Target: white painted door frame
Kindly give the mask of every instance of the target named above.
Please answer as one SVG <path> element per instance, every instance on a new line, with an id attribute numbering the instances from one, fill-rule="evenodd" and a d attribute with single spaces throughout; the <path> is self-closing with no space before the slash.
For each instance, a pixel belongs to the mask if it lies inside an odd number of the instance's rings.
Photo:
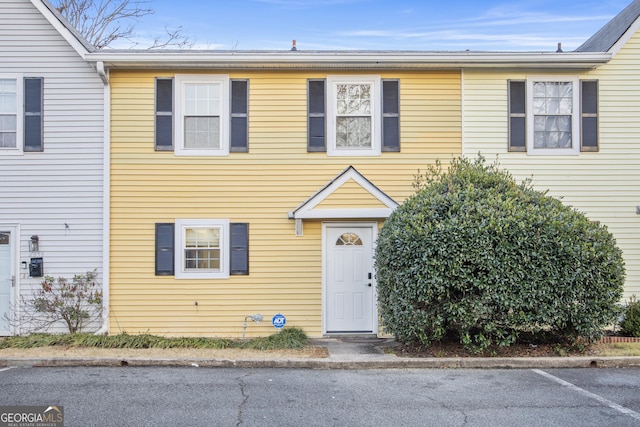
<path id="1" fill-rule="evenodd" d="M 4 277 L 0 277 L 2 281 L 1 285 L 5 287 L 3 291 L 8 290 L 8 301 L 3 301 L 3 307 L 8 308 L 10 318 L 14 316 L 19 293 L 19 271 L 18 267 L 20 242 L 20 230 L 19 225 L 0 223 L 0 233 L 8 233 L 10 237 L 8 248 L 4 255 L 9 258 L 2 261 L 7 263 L 8 271 L 5 272 Z M 11 322 L 4 319 L 4 310 L 0 310 L 0 335 L 4 336 L 15 334 L 15 326 L 12 325 Z"/>
<path id="2" fill-rule="evenodd" d="M 327 238 L 329 229 L 340 228 L 367 228 L 371 230 L 371 271 L 372 275 L 371 280 L 372 289 L 371 312 L 372 331 L 370 333 L 377 335 L 379 326 L 378 321 L 377 286 L 375 278 L 373 255 L 375 252 L 375 243 L 377 239 L 378 230 L 378 226 L 377 222 L 322 222 L 322 284 L 323 288 L 322 297 L 323 304 L 322 311 L 322 331 L 323 335 L 328 334 L 327 330 L 328 294 L 328 278 L 327 269 L 329 260 L 328 251 L 334 247 L 334 242 L 328 242 Z M 333 331 L 332 333 L 339 334 L 341 332 Z"/>

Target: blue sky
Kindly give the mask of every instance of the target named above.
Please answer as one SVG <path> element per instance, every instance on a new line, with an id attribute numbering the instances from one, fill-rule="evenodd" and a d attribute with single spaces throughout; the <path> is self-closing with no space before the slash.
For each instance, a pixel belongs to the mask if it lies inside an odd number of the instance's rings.
<path id="1" fill-rule="evenodd" d="M 565 51 L 575 49 L 629 4 L 632 0 L 510 0 L 451 0 L 447 1 L 375 0 L 185 0 L 181 2 L 165 0 L 149 0 L 155 14 L 144 18 L 135 26 L 142 36 L 160 31 L 166 26 L 173 27 L 182 26 L 183 32 L 193 40 L 195 49 L 235 49 L 239 50 L 290 49 L 292 40 L 296 38 L 298 50 L 438 50 L 543 51 L 555 51 L 559 41 Z"/>

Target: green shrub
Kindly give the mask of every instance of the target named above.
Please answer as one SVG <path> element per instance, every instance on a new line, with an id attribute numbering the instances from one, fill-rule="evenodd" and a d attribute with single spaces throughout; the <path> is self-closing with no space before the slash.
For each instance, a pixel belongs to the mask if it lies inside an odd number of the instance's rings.
<path id="1" fill-rule="evenodd" d="M 379 235 L 375 257 L 380 311 L 384 328 L 403 342 L 424 345 L 450 337 L 460 340 L 470 350 L 483 350 L 492 345 L 511 345 L 523 334 L 530 336 L 551 336 L 557 340 L 595 339 L 601 335 L 602 328 L 616 320 L 616 304 L 621 298 L 625 274 L 622 254 L 605 226 L 590 221 L 584 215 L 539 191 L 535 191 L 528 180 L 518 185 L 508 173 L 499 169 L 497 163 L 487 165 L 482 157 L 474 161 L 455 158 L 446 172 L 438 165 L 430 168 L 424 176 L 416 181 L 417 192 L 394 211 L 385 223 Z"/>
<path id="2" fill-rule="evenodd" d="M 636 337 L 640 337 L 640 302 L 633 296 L 627 304 L 624 309 L 624 313 L 623 319 L 620 324 L 623 335 L 627 336 Z"/>

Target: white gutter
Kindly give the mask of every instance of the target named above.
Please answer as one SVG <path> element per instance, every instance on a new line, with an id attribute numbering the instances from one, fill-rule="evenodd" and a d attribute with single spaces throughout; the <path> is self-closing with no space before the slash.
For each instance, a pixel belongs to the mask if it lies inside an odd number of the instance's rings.
<path id="1" fill-rule="evenodd" d="M 392 51 L 224 51 L 113 51 L 103 50 L 86 54 L 87 61 L 103 62 L 108 68 L 152 68 L 156 67 L 165 69 L 178 68 L 253 68 L 258 69 L 299 68 L 316 69 L 321 68 L 356 69 L 445 69 L 505 67 L 525 68 L 590 69 L 607 63 L 612 57 L 611 53 L 577 52 L 436 52 Z"/>

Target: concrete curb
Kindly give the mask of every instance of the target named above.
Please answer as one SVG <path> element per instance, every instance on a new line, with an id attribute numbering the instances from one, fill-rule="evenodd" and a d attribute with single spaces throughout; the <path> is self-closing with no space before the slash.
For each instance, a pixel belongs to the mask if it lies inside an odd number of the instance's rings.
<path id="1" fill-rule="evenodd" d="M 241 359 L 237 360 L 215 359 L 191 359 L 102 358 L 0 358 L 0 367 L 65 367 L 84 366 L 107 367 L 188 367 L 227 368 L 282 368 L 305 369 L 459 369 L 486 369 L 583 368 L 640 368 L 640 357 L 603 357 L 599 358 L 583 357 L 482 358 L 394 358 L 383 357 L 378 360 L 371 358 L 365 360 L 299 359 Z"/>

